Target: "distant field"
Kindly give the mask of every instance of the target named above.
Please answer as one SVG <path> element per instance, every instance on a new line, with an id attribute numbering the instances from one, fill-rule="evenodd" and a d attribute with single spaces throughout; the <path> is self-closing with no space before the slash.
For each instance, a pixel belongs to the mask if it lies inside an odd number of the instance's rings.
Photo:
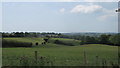
<path id="1" fill-rule="evenodd" d="M 81 45 L 78 45 L 78 42 L 80 42 L 81 41 L 70 39 L 57 38 L 53 38 L 50 40 L 55 40 L 57 39 L 65 41 L 69 41 L 75 43 L 73 42 L 77 43 L 77 45 L 78 46 L 68 46 L 57 44 L 52 43 L 48 43 L 45 45 L 39 44 L 39 46 L 35 46 L 31 48 L 23 48 L 25 47 L 17 48 L 3 48 L 3 55 L 2 53 L 3 59 L 3 66 L 29 66 L 33 65 L 42 66 L 86 66 L 102 66 L 104 61 L 105 63 L 106 61 L 105 65 L 110 66 L 111 66 L 112 63 L 117 64 L 118 58 L 118 48 L 117 46 L 113 46 L 98 44 Z M 26 42 L 31 42 L 33 43 L 38 42 L 40 43 L 44 40 L 41 38 L 4 38 L 6 39 L 15 41 Z M 35 51 L 39 52 L 38 53 L 37 63 L 34 63 L 37 61 L 34 61 L 35 57 Z M 25 59 L 24 60 L 21 64 L 21 57 L 24 57 Z M 42 59 L 41 56 L 44 57 L 46 58 L 44 59 Z M 25 61 L 25 60 L 26 59 L 28 60 Z M 27 65 L 24 65 L 25 64 Z"/>
<path id="2" fill-rule="evenodd" d="M 71 39 L 59 38 L 52 38 L 49 40 L 52 44 L 53 42 L 54 44 L 55 40 L 58 40 L 65 44 L 70 45 L 71 44 L 75 46 L 78 45 L 80 45 L 80 43 L 82 41 L 78 40 Z"/>
<path id="3" fill-rule="evenodd" d="M 43 43 L 43 39 L 41 38 L 31 38 L 28 37 L 24 38 L 5 38 L 3 39 L 12 41 L 23 42 L 32 42 L 34 44 L 37 42 L 41 44 L 42 41 Z"/>

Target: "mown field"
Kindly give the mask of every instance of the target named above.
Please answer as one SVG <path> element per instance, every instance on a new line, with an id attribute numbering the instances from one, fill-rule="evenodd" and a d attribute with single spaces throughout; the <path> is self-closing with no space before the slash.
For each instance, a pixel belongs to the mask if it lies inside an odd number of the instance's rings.
<path id="1" fill-rule="evenodd" d="M 33 47 L 22 47 L 2 48 L 2 65 L 5 66 L 104 66 L 110 66 L 114 64 L 118 64 L 118 47 L 116 46 L 112 46 L 101 44 L 97 44 L 79 45 L 79 42 L 81 41 L 72 39 L 54 38 L 50 39 L 50 42 L 46 44 L 40 44 L 43 42 L 43 38 L 3 38 L 5 39 L 14 41 L 23 42 L 31 42 L 33 43 Z M 67 46 L 59 44 L 54 44 L 53 41 L 57 39 L 58 39 L 64 41 L 68 43 L 75 43 L 73 44 L 77 46 Z M 37 41 L 39 44 L 37 47 L 35 44 Z M 35 52 L 35 51 L 37 51 L 36 55 Z"/>

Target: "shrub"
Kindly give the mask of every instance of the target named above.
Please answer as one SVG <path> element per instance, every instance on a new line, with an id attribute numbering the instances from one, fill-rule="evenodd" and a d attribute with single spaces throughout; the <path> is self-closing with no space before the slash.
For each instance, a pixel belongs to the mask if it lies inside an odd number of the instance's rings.
<path id="1" fill-rule="evenodd" d="M 24 42 L 18 42 L 14 41 L 2 40 L 2 47 L 32 47 L 32 43 Z"/>
<path id="2" fill-rule="evenodd" d="M 38 42 L 35 43 L 37 47 L 38 43 Z"/>

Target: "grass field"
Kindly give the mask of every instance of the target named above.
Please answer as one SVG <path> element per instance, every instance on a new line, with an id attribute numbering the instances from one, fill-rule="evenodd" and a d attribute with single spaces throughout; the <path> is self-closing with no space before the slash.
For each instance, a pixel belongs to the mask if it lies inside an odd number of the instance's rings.
<path id="1" fill-rule="evenodd" d="M 40 43 L 40 45 L 42 41 L 43 43 L 43 39 L 41 38 L 31 38 L 27 37 L 25 38 L 21 38 L 17 37 L 19 38 L 4 38 L 4 39 L 12 41 L 21 42 L 32 42 L 34 46 L 36 42 Z"/>
<path id="2" fill-rule="evenodd" d="M 100 44 L 94 44 L 84 45 L 80 45 L 77 43 L 81 41 L 70 39 L 56 38 L 52 38 L 52 40 L 56 40 L 57 39 L 62 40 L 68 42 L 75 42 L 77 46 L 68 46 L 57 44 L 52 43 L 48 43 L 45 45 L 39 44 L 39 46 L 35 46 L 27 48 L 22 47 L 16 48 L 4 48 L 2 49 L 3 53 L 2 52 L 3 63 L 2 61 L 3 66 L 86 66 L 100 66 L 104 65 L 107 66 L 111 66 L 113 62 L 113 64 L 118 64 L 118 47 L 116 46 L 112 46 Z M 35 44 L 37 42 L 41 43 L 43 41 L 42 38 L 6 38 L 4 39 L 10 40 L 22 42 L 31 42 Z M 35 51 L 37 51 L 37 59 L 36 56 Z"/>

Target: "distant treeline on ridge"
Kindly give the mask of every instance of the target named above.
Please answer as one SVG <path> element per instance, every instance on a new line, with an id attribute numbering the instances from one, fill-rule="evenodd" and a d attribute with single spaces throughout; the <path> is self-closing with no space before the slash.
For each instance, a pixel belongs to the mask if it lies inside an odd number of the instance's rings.
<path id="1" fill-rule="evenodd" d="M 46 32 L 41 33 L 37 32 L 18 32 L 6 33 L 8 32 L 4 33 L 6 32 L 1 32 L 3 38 L 6 37 L 41 37 L 45 38 L 43 37 L 56 38 L 65 38 L 78 40 L 82 41 L 80 43 L 81 45 L 88 44 L 105 44 L 119 46 L 120 44 L 120 34 L 118 33 L 99 33 L 101 34 L 97 33 L 87 33 L 87 36 L 85 32 L 85 36 L 84 33 L 74 34 L 67 33 L 69 34 L 65 33 L 55 33 L 53 32 L 49 33 L 51 32 L 46 33 L 48 32 L 44 33 Z M 100 35 L 97 35 L 98 34 Z"/>

